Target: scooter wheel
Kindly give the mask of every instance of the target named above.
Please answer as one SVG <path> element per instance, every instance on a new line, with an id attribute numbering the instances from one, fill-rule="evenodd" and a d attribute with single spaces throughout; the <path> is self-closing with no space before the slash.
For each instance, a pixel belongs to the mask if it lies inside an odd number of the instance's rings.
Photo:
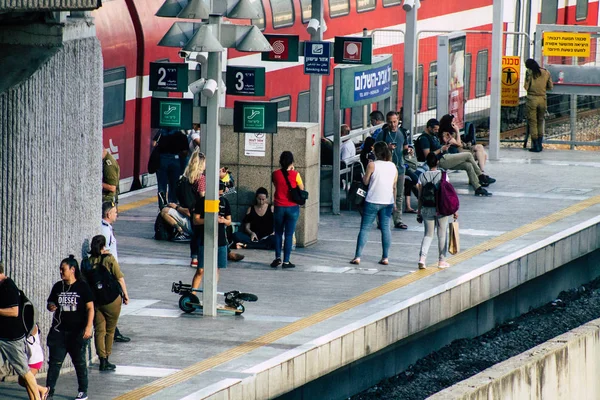
<path id="1" fill-rule="evenodd" d="M 192 313 L 197 307 L 194 305 L 199 305 L 199 298 L 196 296 L 192 294 L 187 294 L 182 296 L 181 296 L 179 300 L 179 307 L 183 312 L 188 313 Z"/>
<path id="2" fill-rule="evenodd" d="M 239 315 L 243 314 L 245 310 L 245 307 L 244 306 L 240 304 L 237 308 L 236 310 L 236 314 Z"/>

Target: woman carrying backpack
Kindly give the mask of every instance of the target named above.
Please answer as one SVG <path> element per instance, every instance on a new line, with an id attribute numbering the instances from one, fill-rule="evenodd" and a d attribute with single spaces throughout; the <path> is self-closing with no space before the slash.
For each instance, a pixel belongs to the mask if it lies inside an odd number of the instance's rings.
<path id="1" fill-rule="evenodd" d="M 445 261 L 447 256 L 448 248 L 447 232 L 448 224 L 448 216 L 439 215 L 437 211 L 437 198 L 439 191 L 442 176 L 442 172 L 438 170 L 438 157 L 431 151 L 427 156 L 426 160 L 429 170 L 422 173 L 417 184 L 419 194 L 417 216 L 417 221 L 424 224 L 424 236 L 421 245 L 420 256 L 418 264 L 419 269 L 426 269 L 426 258 L 433 238 L 434 231 L 437 227 L 439 259 L 438 268 L 448 268 L 450 265 Z M 454 219 L 458 217 L 458 213 L 454 213 Z"/>
<path id="2" fill-rule="evenodd" d="M 115 331 L 120 313 L 122 303 L 128 304 L 129 299 L 123 273 L 121 271 L 118 263 L 106 248 L 106 238 L 102 235 L 97 235 L 92 238 L 89 261 L 92 269 L 84 272 L 94 295 L 95 314 L 94 321 L 96 352 L 100 360 L 99 371 L 111 371 L 117 367 L 107 360 L 111 353 Z"/>

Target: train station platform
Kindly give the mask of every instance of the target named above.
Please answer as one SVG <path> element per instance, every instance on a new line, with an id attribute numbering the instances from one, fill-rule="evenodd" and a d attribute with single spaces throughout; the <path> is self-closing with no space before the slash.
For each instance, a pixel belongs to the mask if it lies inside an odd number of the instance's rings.
<path id="1" fill-rule="evenodd" d="M 481 320 L 469 326 L 467 334 L 476 336 L 510 313 L 493 301 L 507 303 L 514 313 L 524 307 L 521 296 L 501 297 L 519 287 L 541 299 L 545 289 L 529 285 L 539 276 L 553 273 L 558 267 L 578 259 L 598 256 L 596 249 L 600 246 L 600 188 L 598 177 L 600 166 L 595 152 L 546 151 L 535 154 L 519 149 L 502 149 L 500 161 L 490 163 L 485 172 L 498 180 L 489 189 L 494 195 L 488 198 L 473 197 L 464 171 L 448 175 L 460 195 L 461 252 L 448 260 L 452 266 L 445 270 L 436 269 L 436 240 L 431 247 L 428 270 L 416 269 L 423 228 L 411 213 L 404 216 L 408 231 L 393 230 L 389 266 L 378 265 L 381 250 L 380 233 L 374 227 L 359 266 L 351 265 L 360 223 L 358 212 L 342 211 L 342 216 L 320 214 L 318 244 L 293 251 L 292 260 L 297 266 L 292 270 L 274 270 L 268 266 L 274 257 L 271 251 L 239 250 L 246 258 L 222 271 L 219 290 L 238 290 L 258 295 L 257 303 L 246 303 L 246 312 L 240 316 L 226 315 L 210 318 L 197 313 L 185 314 L 177 307 L 178 296 L 171 292 L 172 281 L 190 282 L 194 272 L 189 266 L 189 247 L 187 243 L 156 242 L 152 237 L 157 208 L 154 189 L 133 193 L 121 199 L 119 219 L 115 225 L 121 266 L 126 276 L 131 302 L 124 309 L 118 327 L 132 342 L 115 344 L 111 361 L 119 366 L 114 373 L 99 373 L 97 363 L 90 368 L 89 399 L 267 399 L 289 393 L 288 398 L 324 399 L 335 384 L 325 380 L 310 393 L 297 388 L 341 369 L 352 381 L 367 382 L 372 376 L 358 366 L 372 355 L 436 328 L 447 341 L 459 334 L 450 322 L 474 309 Z M 61 375 L 54 399 L 71 399 L 78 392 L 74 372 Z M 407 350 L 370 367 L 392 371 L 417 354 Z M 13 383 L 0 383 L 0 398 L 26 399 L 25 391 Z M 577 278 L 585 279 L 596 271 L 583 268 Z M 337 386 L 336 393 L 350 395 Z"/>

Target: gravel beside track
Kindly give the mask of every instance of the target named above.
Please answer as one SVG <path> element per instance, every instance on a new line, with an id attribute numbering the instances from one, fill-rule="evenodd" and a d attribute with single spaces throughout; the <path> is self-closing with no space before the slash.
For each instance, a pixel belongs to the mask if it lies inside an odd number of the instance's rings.
<path id="1" fill-rule="evenodd" d="M 373 387 L 349 399 L 357 400 L 392 399 L 413 400 L 424 399 L 433 394 L 482 371 L 494 365 L 586 323 L 600 317 L 600 277 L 593 281 L 576 289 L 561 292 L 556 300 L 497 327 L 484 335 L 471 339 L 458 340 L 420 360 L 399 375 L 382 381 Z"/>

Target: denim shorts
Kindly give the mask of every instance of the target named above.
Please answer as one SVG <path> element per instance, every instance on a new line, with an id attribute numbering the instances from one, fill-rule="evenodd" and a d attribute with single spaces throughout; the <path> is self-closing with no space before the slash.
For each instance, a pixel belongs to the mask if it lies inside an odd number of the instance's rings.
<path id="1" fill-rule="evenodd" d="M 228 246 L 219 246 L 217 250 L 218 259 L 217 262 L 217 266 L 220 270 L 227 267 L 227 262 Z M 204 269 L 203 261 L 204 263 L 204 245 L 199 245 L 198 248 L 198 269 Z"/>

